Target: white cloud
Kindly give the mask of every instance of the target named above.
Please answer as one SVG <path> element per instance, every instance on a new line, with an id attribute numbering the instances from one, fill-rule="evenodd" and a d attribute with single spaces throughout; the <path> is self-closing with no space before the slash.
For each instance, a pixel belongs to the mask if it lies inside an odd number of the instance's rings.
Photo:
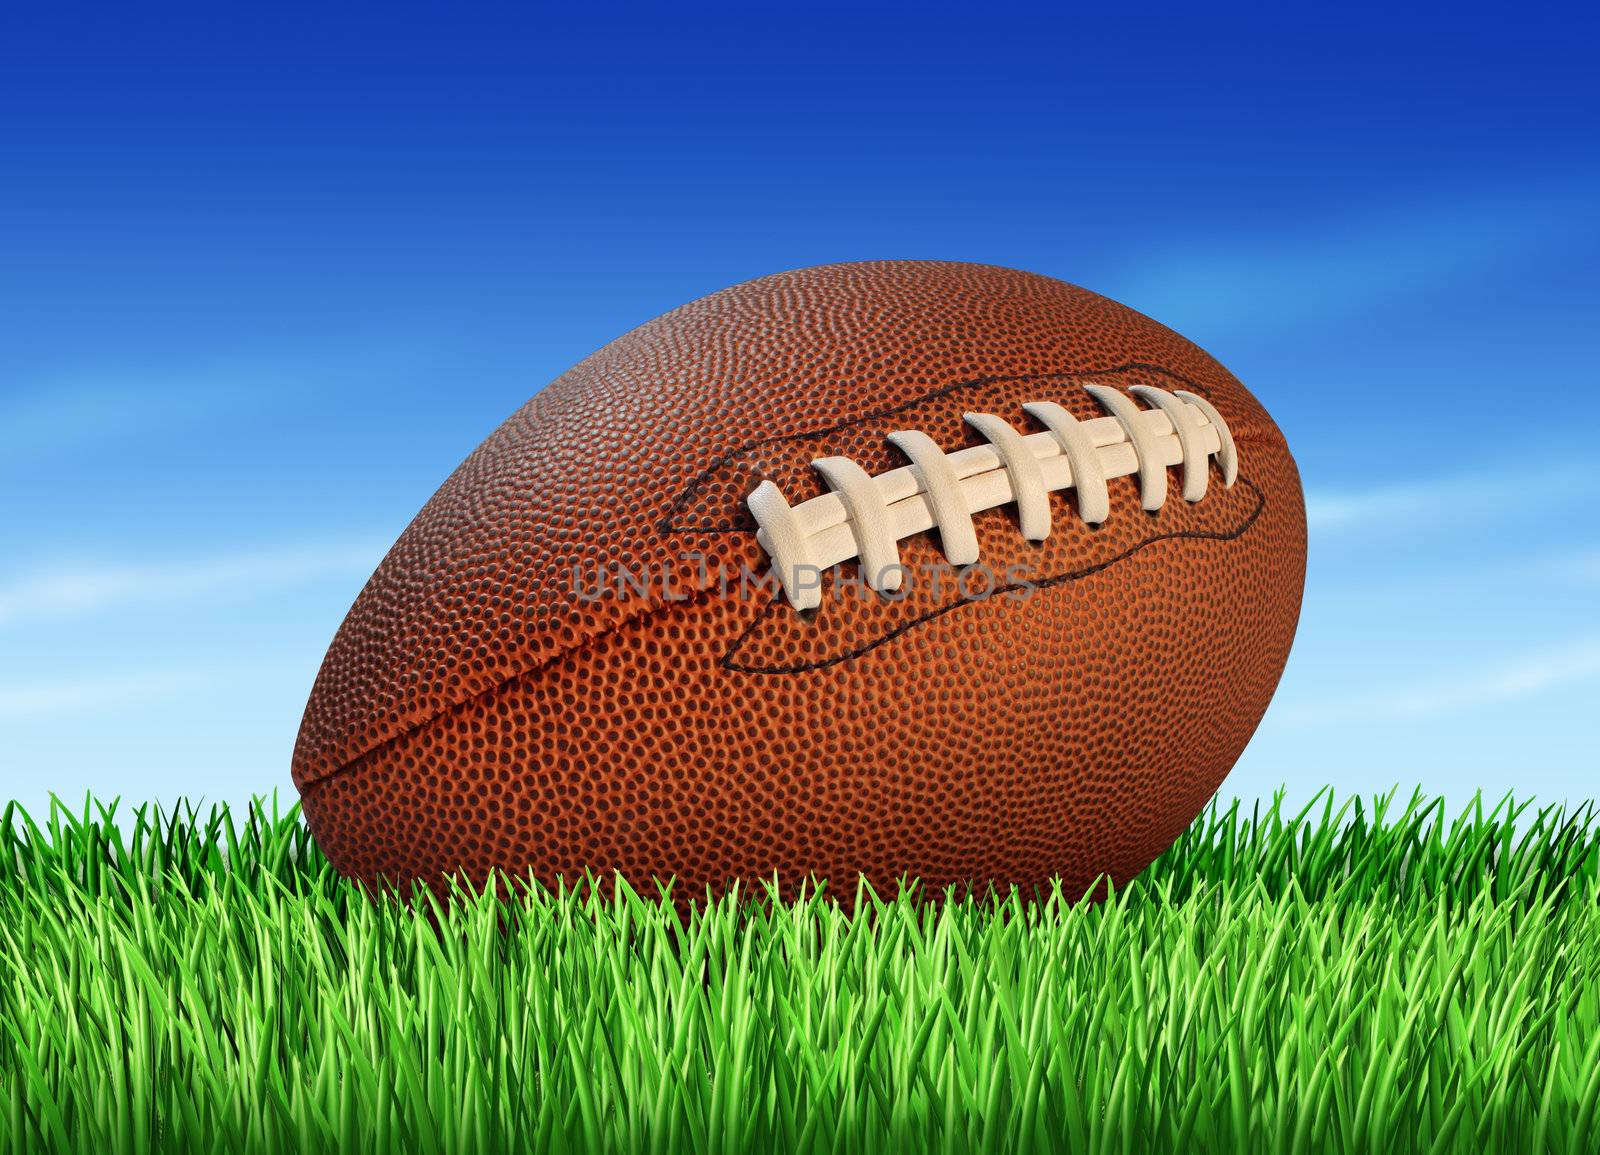
<path id="1" fill-rule="evenodd" d="M 148 436 L 153 430 L 188 426 L 237 409 L 244 402 L 242 391 L 227 386 L 221 378 L 190 382 L 154 379 L 136 374 L 106 375 L 104 380 L 61 380 L 12 397 L 0 406 L 0 462 L 30 468 L 41 458 L 57 452 Z"/>
<path id="2" fill-rule="evenodd" d="M 1583 582 L 1600 581 L 1600 548 L 1587 548 L 1554 557 L 1543 559 L 1532 568 L 1537 575 L 1556 579 Z"/>
<path id="3" fill-rule="evenodd" d="M 1536 474 L 1518 473 L 1515 485 L 1478 474 L 1410 481 L 1376 488 L 1341 491 L 1313 490 L 1307 493 L 1307 524 L 1313 532 L 1323 533 L 1371 525 L 1398 524 L 1413 526 L 1425 519 L 1445 521 L 1515 514 L 1526 509 L 1533 494 L 1544 503 L 1565 503 L 1587 493 L 1587 484 L 1576 470 Z"/>
<path id="4" fill-rule="evenodd" d="M 384 554 L 382 546 L 369 542 L 307 544 L 154 564 L 75 564 L 41 568 L 0 585 L 0 627 L 22 621 L 79 616 L 130 603 L 168 602 L 203 596 L 250 593 L 296 585 L 332 577 L 362 577 L 371 571 Z"/>
<path id="5" fill-rule="evenodd" d="M 351 389 L 416 373 L 434 357 L 426 347 L 400 345 L 388 334 L 381 346 L 305 347 L 285 355 L 282 351 L 236 350 L 229 356 L 208 361 L 170 364 L 90 363 L 57 367 L 32 381 L 10 383 L 6 395 L 0 397 L 0 469 L 30 471 L 46 456 L 90 450 L 114 444 L 146 444 L 152 436 L 168 435 L 257 412 L 297 405 L 329 388 Z"/>
<path id="6" fill-rule="evenodd" d="M 1600 233 L 1589 207 L 1594 193 L 1587 178 L 1549 178 L 1536 187 L 1505 186 L 1464 201 L 1457 190 L 1441 193 L 1432 201 L 1368 205 L 1343 216 L 1305 222 L 1307 226 L 1244 238 L 1235 237 L 1187 250 L 1167 248 L 1134 271 L 1113 293 L 1143 311 L 1207 333 L 1275 331 L 1289 325 L 1329 323 L 1400 300 L 1440 294 L 1488 273 L 1580 245 L 1592 245 Z"/>
<path id="7" fill-rule="evenodd" d="M 1507 605 L 1525 597 L 1530 588 L 1540 589 L 1543 607 L 1553 611 L 1579 604 L 1570 599 L 1591 596 L 1588 587 L 1600 582 L 1600 547 L 1581 546 L 1563 551 L 1500 552 L 1490 561 L 1468 543 L 1465 552 L 1434 551 L 1401 568 L 1317 575 L 1313 597 L 1316 610 L 1325 616 L 1333 612 L 1371 622 L 1378 613 L 1398 614 L 1413 622 L 1425 607 L 1449 607 L 1441 612 L 1456 614 L 1465 599 L 1501 598 Z"/>
<path id="8" fill-rule="evenodd" d="M 214 682 L 214 671 L 151 671 L 144 672 L 43 682 L 0 684 L 0 718 L 35 718 L 40 715 L 96 709 L 105 710 L 168 698 Z"/>
<path id="9" fill-rule="evenodd" d="M 1365 721 L 1408 721 L 1447 715 L 1524 698 L 1549 689 L 1600 679 L 1600 637 L 1588 637 L 1566 645 L 1510 657 L 1459 676 L 1431 679 L 1422 684 L 1397 684 L 1343 697 L 1303 703 L 1283 703 L 1269 715 L 1278 723 L 1308 726 Z"/>

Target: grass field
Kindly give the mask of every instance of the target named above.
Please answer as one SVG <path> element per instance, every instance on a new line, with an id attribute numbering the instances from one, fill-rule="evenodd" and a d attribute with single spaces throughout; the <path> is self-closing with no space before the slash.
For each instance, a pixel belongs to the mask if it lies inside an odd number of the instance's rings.
<path id="1" fill-rule="evenodd" d="M 680 920 L 671 904 L 623 890 L 607 900 L 534 894 L 509 904 L 478 896 L 437 909 L 373 902 L 334 876 L 292 815 L 58 809 L 39 823 L 11 807 L 0 857 L 0 1149 L 7 1151 L 712 1151 L 1555 1151 L 1600 1151 L 1600 833 L 1591 816 L 1477 805 L 1457 818 L 1438 805 L 1323 801 L 1306 814 L 1210 812 L 1142 878 L 1110 899 L 919 903 L 909 896 L 770 904 L 727 900 Z"/>

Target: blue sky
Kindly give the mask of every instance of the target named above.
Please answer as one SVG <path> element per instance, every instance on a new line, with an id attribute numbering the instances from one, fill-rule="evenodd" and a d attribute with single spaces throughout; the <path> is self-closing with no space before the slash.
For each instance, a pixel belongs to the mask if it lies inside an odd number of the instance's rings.
<path id="1" fill-rule="evenodd" d="M 0 793 L 37 805 L 48 793 L 234 799 L 283 788 L 298 716 L 325 646 L 372 566 L 449 470 L 522 400 L 605 341 L 687 299 L 775 269 L 877 256 L 967 259 L 1026 267 L 1110 294 L 1187 334 L 1232 368 L 1276 414 L 1301 463 L 1311 510 L 1311 571 L 1302 629 L 1277 701 L 1224 792 L 1422 787 L 1461 800 L 1477 788 L 1575 800 L 1595 793 L 1600 672 L 1600 525 L 1591 495 L 1600 455 L 1587 401 L 1600 348 L 1600 87 L 1573 11 L 1522 6 L 1498 23 L 1457 9 L 1179 14 L 1066 14 L 1014 6 L 620 7 L 279 5 L 8 7 L 0 28 Z"/>

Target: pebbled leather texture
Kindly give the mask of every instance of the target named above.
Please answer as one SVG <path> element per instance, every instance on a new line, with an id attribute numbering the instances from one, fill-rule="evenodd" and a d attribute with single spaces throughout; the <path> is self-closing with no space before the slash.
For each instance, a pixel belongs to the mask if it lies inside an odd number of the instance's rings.
<path id="1" fill-rule="evenodd" d="M 1038 884 L 1058 874 L 1075 891 L 1102 874 L 1125 882 L 1171 842 L 1214 792 L 1259 722 L 1285 663 L 1298 616 L 1305 565 L 1305 512 L 1295 465 L 1270 416 L 1230 374 L 1197 347 L 1142 315 L 1080 288 L 1012 269 L 938 262 L 881 262 L 802 269 L 738 285 L 665 314 L 593 354 L 522 407 L 445 482 L 378 568 L 335 638 L 312 692 L 292 762 L 313 834 L 340 871 L 372 883 L 531 872 L 544 882 L 617 870 L 639 883 L 675 876 L 681 894 L 752 879 L 896 882 Z M 1002 579 L 987 597 L 962 597 L 931 533 L 901 543 L 914 578 L 905 596 L 886 600 L 834 574 L 817 613 L 804 615 L 740 575 L 765 568 L 743 500 L 758 480 L 773 479 L 795 503 L 824 491 L 811 460 L 840 453 L 876 474 L 906 463 L 885 434 L 915 427 L 949 450 L 977 441 L 961 414 L 991 411 L 1024 431 L 1040 428 L 1020 405 L 1054 400 L 1082 419 L 1101 415 L 1083 384 L 1193 389 L 1218 407 L 1238 443 L 1240 480 L 1188 505 L 1174 488 L 1160 512 L 1141 511 L 1134 477 L 1112 480 L 1110 520 L 1093 530 L 1076 515 L 1070 493 L 1051 496 L 1052 535 L 1041 543 L 1023 541 L 1012 508 L 976 515 L 982 566 Z"/>

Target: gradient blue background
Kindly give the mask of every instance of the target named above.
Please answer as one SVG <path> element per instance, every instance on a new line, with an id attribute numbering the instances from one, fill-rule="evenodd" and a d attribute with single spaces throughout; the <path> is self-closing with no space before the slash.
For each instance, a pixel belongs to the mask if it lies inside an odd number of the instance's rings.
<path id="1" fill-rule="evenodd" d="M 1520 5 L 1491 20 L 1461 8 L 1117 15 L 935 5 L 631 9 L 627 7 L 267 5 L 6 8 L 0 30 L 0 793 L 38 805 L 48 793 L 236 799 L 282 787 L 299 713 L 326 644 L 372 566 L 430 493 L 481 438 L 545 382 L 610 338 L 687 299 L 775 269 L 869 257 L 952 258 L 1014 265 L 1078 282 L 1147 312 L 1208 348 L 1277 415 L 1301 463 L 1311 509 L 1312 564 L 1302 629 L 1277 701 L 1224 793 L 1418 785 L 1460 800 L 1479 788 L 1575 800 L 1595 793 L 1600 642 L 1600 521 L 1594 510 L 1600 175 L 1592 31 L 1569 12 Z"/>

